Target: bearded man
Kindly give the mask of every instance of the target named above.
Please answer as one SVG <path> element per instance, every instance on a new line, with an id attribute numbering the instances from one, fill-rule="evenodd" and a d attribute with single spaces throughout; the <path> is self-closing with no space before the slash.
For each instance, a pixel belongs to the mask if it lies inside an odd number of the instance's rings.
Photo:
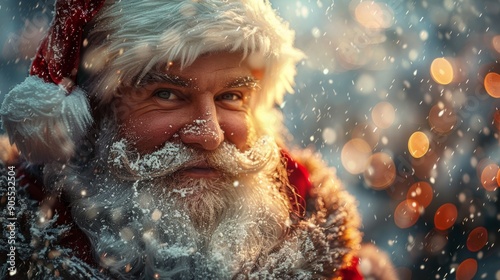
<path id="1" fill-rule="evenodd" d="M 292 90 L 295 65 L 304 55 L 293 46 L 294 34 L 272 9 L 267 1 L 257 0 L 85 1 L 57 1 L 54 21 L 33 62 L 30 76 L 10 92 L 2 106 L 3 124 L 12 142 L 19 148 L 21 156 L 15 163 L 4 168 L 7 179 L 12 169 L 17 172 L 15 224 L 4 227 L 4 236 L 14 235 L 16 256 L 14 269 L 4 264 L 3 272 L 16 277 L 82 279 L 361 279 L 358 262 L 367 277 L 395 278 L 390 263 L 380 252 L 365 258 L 362 252 L 376 249 L 361 249 L 360 223 L 353 199 L 317 157 L 306 151 L 290 151 L 286 146 L 280 112 L 276 108 L 285 92 Z M 3 238 L 1 248 L 9 251 L 8 239 Z"/>

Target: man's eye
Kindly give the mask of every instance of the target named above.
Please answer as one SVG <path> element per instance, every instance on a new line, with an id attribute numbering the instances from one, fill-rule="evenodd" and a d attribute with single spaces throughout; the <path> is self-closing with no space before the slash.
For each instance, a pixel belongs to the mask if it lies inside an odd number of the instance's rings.
<path id="1" fill-rule="evenodd" d="M 241 100 L 242 98 L 240 94 L 234 93 L 225 93 L 220 95 L 215 99 L 219 100 L 224 101 L 232 101 Z"/>
<path id="2" fill-rule="evenodd" d="M 177 99 L 177 97 L 171 90 L 165 89 L 158 89 L 154 91 L 154 96 L 155 96 L 162 99 L 169 100 Z"/>

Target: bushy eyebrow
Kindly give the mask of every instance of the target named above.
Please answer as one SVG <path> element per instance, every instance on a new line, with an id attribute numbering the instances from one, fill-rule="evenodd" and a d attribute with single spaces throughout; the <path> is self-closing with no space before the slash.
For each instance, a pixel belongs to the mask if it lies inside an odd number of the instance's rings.
<path id="1" fill-rule="evenodd" d="M 149 71 L 137 84 L 137 86 L 140 87 L 145 86 L 150 84 L 159 83 L 165 82 L 171 84 L 181 87 L 190 87 L 192 84 L 192 80 L 188 79 L 175 75 L 171 75 L 164 73 L 152 71 Z"/>
<path id="2" fill-rule="evenodd" d="M 255 89 L 260 88 L 260 84 L 258 80 L 250 76 L 245 76 L 247 77 L 241 77 L 229 82 L 226 84 L 226 88 L 241 88 L 245 87 L 246 88 Z"/>
<path id="3" fill-rule="evenodd" d="M 142 87 L 150 84 L 159 83 L 168 83 L 177 86 L 185 88 L 191 87 L 195 86 L 194 80 L 176 75 L 172 75 L 155 71 L 150 71 L 137 83 L 137 87 Z M 225 86 L 225 88 L 243 88 L 256 89 L 260 88 L 260 81 L 251 76 L 245 76 L 243 77 L 239 77 L 234 80 L 228 82 Z"/>

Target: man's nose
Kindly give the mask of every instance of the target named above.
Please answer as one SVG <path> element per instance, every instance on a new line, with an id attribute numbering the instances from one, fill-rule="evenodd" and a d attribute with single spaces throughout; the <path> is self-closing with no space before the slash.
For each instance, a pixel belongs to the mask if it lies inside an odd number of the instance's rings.
<path id="1" fill-rule="evenodd" d="M 216 115 L 215 108 L 211 109 L 208 109 L 203 112 L 184 126 L 180 131 L 181 141 L 185 144 L 206 150 L 212 151 L 218 148 L 224 139 L 224 135 Z"/>

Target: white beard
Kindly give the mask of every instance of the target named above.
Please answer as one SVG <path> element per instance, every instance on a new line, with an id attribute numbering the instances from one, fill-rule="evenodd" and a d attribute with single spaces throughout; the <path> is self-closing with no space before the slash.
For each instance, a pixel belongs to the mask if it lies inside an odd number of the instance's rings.
<path id="1" fill-rule="evenodd" d="M 178 144 L 176 152 L 171 154 L 175 159 L 157 152 L 141 157 L 127 150 L 128 145 L 122 140 L 109 146 L 105 143 L 101 143 L 104 148 L 94 158 L 108 158 L 109 165 L 89 164 L 85 166 L 67 166 L 59 178 L 59 186 L 72 197 L 72 214 L 77 224 L 91 240 L 98 262 L 114 276 L 138 279 L 227 279 L 238 273 L 251 270 L 259 256 L 266 255 L 282 241 L 288 229 L 290 207 L 284 190 L 287 186 L 285 169 L 280 159 L 278 146 L 267 138 L 258 140 L 256 146 L 246 153 L 239 152 L 233 145 L 224 143 L 219 152 L 201 156 L 191 149 Z M 175 172 L 201 159 L 205 160 L 224 174 L 217 180 L 186 178 Z M 171 151 L 173 144 L 169 143 L 162 148 Z"/>

